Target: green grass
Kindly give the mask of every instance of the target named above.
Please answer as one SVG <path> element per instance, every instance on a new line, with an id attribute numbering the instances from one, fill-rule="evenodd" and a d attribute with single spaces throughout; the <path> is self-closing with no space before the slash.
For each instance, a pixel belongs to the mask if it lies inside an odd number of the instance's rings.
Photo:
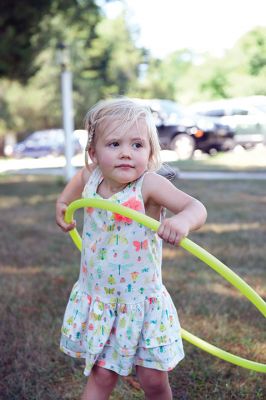
<path id="1" fill-rule="evenodd" d="M 266 172 L 266 147 L 259 146 L 253 149 L 247 150 L 239 149 L 235 151 L 225 152 L 220 152 L 212 156 L 202 155 L 198 158 L 196 157 L 190 160 L 179 161 L 168 163 L 174 167 L 178 167 L 182 171 L 217 171 L 246 172 Z"/>
<path id="2" fill-rule="evenodd" d="M 79 253 L 74 247 L 68 235 L 64 235 L 54 223 L 54 205 L 57 195 L 62 189 L 62 182 L 56 178 L 44 177 L 14 177 L 2 176 L 0 183 L 0 222 L 1 226 L 0 259 L 1 320 L 0 341 L 1 364 L 0 397 L 6 400 L 53 400 L 78 399 L 87 380 L 83 375 L 83 360 L 76 361 L 60 352 L 58 346 L 63 315 L 71 288 L 79 274 Z M 175 302 L 183 327 L 202 338 L 243 357 L 266 363 L 266 338 L 265 320 L 257 310 L 231 286 L 206 266 L 181 249 L 165 246 L 163 272 L 164 281 Z M 266 204 L 265 185 L 255 181 L 178 181 L 178 187 L 201 200 L 208 208 L 208 222 L 200 231 L 191 235 L 191 239 L 203 246 L 228 265 L 243 278 L 262 296 L 266 297 L 265 260 Z M 210 400 L 244 399 L 249 400 L 266 398 L 265 375 L 243 369 L 217 359 L 185 342 L 186 359 L 169 374 L 175 399 Z M 134 373 L 131 379 L 121 379 L 112 396 L 112 400 L 129 400 L 144 399 L 143 392 L 137 388 Z"/>

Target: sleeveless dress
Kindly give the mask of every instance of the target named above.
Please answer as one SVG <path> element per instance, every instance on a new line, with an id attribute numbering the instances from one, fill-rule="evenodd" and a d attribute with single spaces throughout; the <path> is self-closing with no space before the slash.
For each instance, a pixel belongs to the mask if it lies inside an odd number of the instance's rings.
<path id="1" fill-rule="evenodd" d="M 114 371 L 121 375 L 129 375 L 134 365 L 138 365 L 159 370 L 170 371 L 184 356 L 178 316 L 170 296 L 163 284 L 161 275 L 162 241 L 154 232 L 140 224 L 125 217 L 101 209 L 87 208 L 84 212 L 81 261 L 79 278 L 72 289 L 65 313 L 61 334 L 60 348 L 64 353 L 77 358 L 85 358 L 85 375 L 89 375 L 95 364 Z M 144 175 L 137 180 L 129 184 L 120 192 L 110 197 L 110 201 L 130 207 L 145 214 L 144 204 L 141 189 Z M 103 178 L 100 169 L 96 168 L 91 175 L 83 191 L 83 198 L 102 198 L 97 193 L 97 189 Z"/>

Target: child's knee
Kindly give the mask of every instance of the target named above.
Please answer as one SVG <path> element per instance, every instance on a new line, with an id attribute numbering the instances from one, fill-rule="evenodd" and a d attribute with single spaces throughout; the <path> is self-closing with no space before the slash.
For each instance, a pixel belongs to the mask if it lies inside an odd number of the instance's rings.
<path id="1" fill-rule="evenodd" d="M 141 386 L 145 393 L 159 393 L 165 390 L 169 385 L 168 376 L 167 372 L 155 370 L 153 369 L 143 368 L 139 368 L 138 366 L 137 371 L 137 375 Z"/>
<path id="2" fill-rule="evenodd" d="M 93 377 L 96 383 L 97 384 L 106 387 L 110 387 L 115 385 L 118 379 L 118 375 L 113 371 L 95 365 L 92 371 Z"/>

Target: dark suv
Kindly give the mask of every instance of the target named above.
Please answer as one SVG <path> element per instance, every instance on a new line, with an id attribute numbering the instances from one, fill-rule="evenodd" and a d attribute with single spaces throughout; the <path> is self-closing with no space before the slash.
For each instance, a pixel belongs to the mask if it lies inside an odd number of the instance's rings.
<path id="1" fill-rule="evenodd" d="M 173 101 L 162 99 L 153 99 L 149 100 L 139 100 L 151 108 L 156 121 L 156 124 L 162 149 L 167 149 L 174 150 L 177 154 L 179 159 L 187 159 L 192 157 L 196 149 L 211 153 L 213 151 L 228 150 L 232 148 L 234 144 L 233 138 L 234 136 L 234 130 L 228 125 L 222 123 L 216 118 L 199 116 L 189 113 L 183 108 Z"/>

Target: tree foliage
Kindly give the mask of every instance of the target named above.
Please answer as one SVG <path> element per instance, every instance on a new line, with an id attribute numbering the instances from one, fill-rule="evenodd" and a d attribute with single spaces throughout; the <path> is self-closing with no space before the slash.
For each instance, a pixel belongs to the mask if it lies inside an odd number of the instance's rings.
<path id="1" fill-rule="evenodd" d="M 251 31 L 245 35 L 241 39 L 238 44 L 239 47 L 245 55 L 248 67 L 248 71 L 251 75 L 256 76 L 260 74 L 262 70 L 264 70 L 266 66 L 266 28 L 261 27 Z"/>
<path id="2" fill-rule="evenodd" d="M 47 0 L 19 2 L 3 0 L 0 6 L 0 134 L 10 131 L 15 132 L 28 132 L 38 129 L 61 126 L 60 68 L 56 63 L 56 43 L 64 41 L 67 45 L 71 60 L 69 66 L 73 73 L 73 90 L 76 128 L 82 128 L 84 116 L 88 108 L 98 100 L 109 96 L 126 95 L 136 97 L 173 99 L 185 104 L 201 100 L 266 93 L 265 81 L 266 77 L 266 28 L 256 28 L 242 37 L 232 48 L 219 58 L 208 55 L 198 55 L 187 49 L 177 50 L 163 59 L 154 59 L 146 49 L 136 47 L 131 28 L 128 24 L 124 13 L 114 19 L 107 19 L 94 0 Z M 145 68 L 140 75 L 140 65 Z"/>
<path id="3" fill-rule="evenodd" d="M 195 57 L 187 68 L 182 70 L 182 74 L 179 78 L 180 87 L 175 92 L 175 99 L 185 104 L 197 101 L 240 96 L 256 95 L 266 95 L 266 88 L 265 84 L 266 74 L 266 27 L 258 27 L 247 33 L 235 43 L 235 45 L 222 56 L 216 57 L 207 54 L 198 59 Z"/>
<path id="4" fill-rule="evenodd" d="M 73 90 L 76 127 L 82 127 L 85 113 L 89 107 L 101 98 L 112 95 L 119 95 L 128 93 L 137 80 L 138 68 L 142 55 L 140 50 L 136 48 L 123 15 L 114 19 L 106 19 L 99 11 L 97 7 L 86 13 L 84 8 L 93 1 L 78 0 L 79 7 L 74 7 L 72 1 L 70 7 L 56 13 L 51 17 L 47 14 L 42 21 L 43 25 L 49 26 L 49 33 L 47 37 L 47 44 L 38 55 L 34 54 L 35 59 L 34 64 L 37 69 L 33 70 L 30 62 L 29 69 L 21 76 L 19 69 L 14 76 L 12 67 L 7 74 L 9 80 L 1 78 L 0 88 L 9 87 L 8 92 L 0 90 L 0 100 L 12 114 L 13 118 L 3 118 L 2 131 L 23 131 L 28 132 L 35 129 L 46 128 L 61 125 L 60 72 L 60 67 L 56 63 L 56 44 L 61 41 L 66 41 L 70 57 L 70 63 L 68 67 L 72 69 L 74 86 Z M 54 4 L 53 9 L 58 9 L 58 3 Z"/>
<path id="5" fill-rule="evenodd" d="M 94 0 L 29 0 L 25 1 L 7 0 L 0 1 L 0 33 L 1 37 L 0 46 L 0 76 L 25 83 L 42 67 L 36 63 L 36 58 L 43 50 L 49 46 L 56 33 L 59 41 L 64 35 L 64 28 L 70 24 L 81 26 L 82 23 L 87 27 L 86 34 L 86 39 L 88 43 L 91 35 L 99 19 L 100 11 Z M 61 14 L 64 16 L 64 25 L 55 27 L 52 22 L 54 17 Z"/>
<path id="6" fill-rule="evenodd" d="M 82 93 L 80 99 L 84 104 L 79 106 L 86 109 L 96 101 L 107 96 L 122 95 L 126 95 L 136 84 L 138 73 L 138 66 L 141 60 L 142 55 L 140 50 L 136 48 L 132 39 L 124 17 L 122 15 L 112 20 L 104 19 L 98 24 L 96 31 L 96 36 L 91 42 L 90 46 L 79 60 L 79 65 L 73 66 L 76 77 L 75 81 L 77 94 Z M 93 96 L 92 92 L 96 93 Z"/>
<path id="7" fill-rule="evenodd" d="M 141 97 L 152 98 L 166 98 L 175 100 L 181 89 L 182 76 L 189 70 L 193 62 L 193 53 L 187 49 L 183 49 L 170 54 L 164 59 L 155 59 L 147 57 L 148 67 L 145 75 L 138 86 L 138 92 Z"/>

